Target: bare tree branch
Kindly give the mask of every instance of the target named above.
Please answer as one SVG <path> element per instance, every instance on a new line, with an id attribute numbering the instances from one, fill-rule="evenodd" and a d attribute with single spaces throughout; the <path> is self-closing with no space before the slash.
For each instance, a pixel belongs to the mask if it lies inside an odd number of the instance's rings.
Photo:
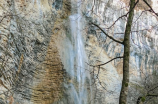
<path id="1" fill-rule="evenodd" d="M 115 39 L 111 36 L 106 33 L 100 26 L 94 23 L 90 23 L 97 27 L 108 37 L 114 41 L 118 43 L 122 44 L 124 43 L 120 41 Z"/>
<path id="2" fill-rule="evenodd" d="M 154 13 L 157 17 L 158 16 L 158 12 L 157 14 L 150 5 L 146 0 L 143 0 L 146 5 L 150 8 L 150 12 Z"/>
<path id="3" fill-rule="evenodd" d="M 119 58 L 123 58 L 123 56 L 119 57 L 116 57 L 112 59 L 105 63 L 97 65 L 95 66 L 102 66 L 109 63 L 110 62 L 114 60 Z"/>
<path id="4" fill-rule="evenodd" d="M 121 57 L 116 57 L 112 59 L 105 63 L 97 65 L 93 66 L 95 65 L 90 65 L 87 63 L 89 66 L 98 67 L 105 65 L 112 61 L 116 59 L 123 58 L 123 56 L 119 56 Z"/>
<path id="5" fill-rule="evenodd" d="M 137 0 L 137 1 L 131 10 L 124 15 L 121 16 L 115 21 L 114 22 L 111 26 L 106 29 L 110 29 L 113 25 L 114 26 L 116 22 L 120 19 L 124 17 L 128 17 L 126 16 L 134 9 L 137 4 L 138 4 L 139 0 Z"/>

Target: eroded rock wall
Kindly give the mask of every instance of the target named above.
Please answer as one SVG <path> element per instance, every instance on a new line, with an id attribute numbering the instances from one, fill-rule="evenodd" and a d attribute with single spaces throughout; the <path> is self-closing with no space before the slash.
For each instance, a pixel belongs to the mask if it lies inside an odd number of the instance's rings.
<path id="1" fill-rule="evenodd" d="M 58 1 L 44 0 L 17 0 L 5 1 L 5 0 L 1 2 L 1 12 L 2 16 L 7 16 L 1 19 L 1 49 L 0 53 L 1 57 L 1 80 L 2 84 L 0 85 L 2 102 L 9 104 L 51 104 L 59 100 L 63 95 L 62 85 L 64 78 L 64 73 L 65 73 L 59 52 L 58 47 L 58 43 L 56 43 L 57 35 L 58 30 L 61 29 L 63 21 L 68 17 L 69 13 L 70 1 L 63 0 L 59 5 Z M 62 7 L 57 8 L 60 4 Z"/>
<path id="2" fill-rule="evenodd" d="M 142 12 L 143 8 L 149 9 L 141 0 L 139 4 L 136 8 L 131 35 L 131 41 L 130 52 L 131 50 L 130 59 L 130 89 L 129 94 L 130 93 L 128 101 L 129 104 L 136 102 L 136 98 L 140 95 L 139 90 L 133 90 L 133 86 L 135 89 L 135 85 L 142 85 L 139 83 L 143 83 L 146 75 L 150 74 L 154 71 L 157 71 L 157 28 L 156 23 L 157 25 L 157 19 L 154 15 L 149 12 Z M 128 12 L 127 8 L 122 9 L 129 3 L 123 1 L 117 0 L 105 0 L 103 1 L 95 1 L 91 7 L 94 8 L 93 12 L 89 12 L 89 11 L 85 13 L 87 17 L 87 21 L 92 21 L 97 24 L 108 34 L 118 40 L 123 41 L 124 32 L 125 30 L 125 26 L 127 18 L 125 17 L 120 18 L 116 23 L 115 20 Z M 109 62 L 107 61 L 116 57 L 123 56 L 123 46 L 111 40 L 96 27 L 91 24 L 87 29 L 86 45 L 87 49 L 87 53 L 89 57 L 89 62 L 93 65 L 97 65 L 102 63 Z M 107 103 L 117 104 L 119 99 L 118 95 L 120 91 L 122 75 L 122 59 L 116 59 L 110 63 L 101 67 L 100 75 L 98 72 L 98 68 L 95 69 L 95 74 L 99 77 L 96 89 L 99 91 L 96 94 L 97 98 L 95 103 Z M 150 1 L 151 5 L 157 2 L 155 1 Z M 102 85 L 98 85 L 101 81 Z M 155 12 L 157 10 L 154 6 Z M 117 69 L 113 69 L 113 67 Z M 113 86 L 112 88 L 109 86 Z M 117 82 L 114 81 L 117 80 Z"/>
<path id="3" fill-rule="evenodd" d="M 98 67 L 91 67 L 105 62 L 106 62 L 115 57 L 122 56 L 123 54 L 123 46 L 109 39 L 96 27 L 88 23 L 90 22 L 94 22 L 104 29 L 108 34 L 121 41 L 123 41 L 126 21 L 127 18 L 125 17 L 117 21 L 115 25 L 108 29 L 119 16 L 126 14 L 128 10 L 127 6 L 128 2 L 116 0 L 85 0 L 80 3 L 81 4 L 76 6 L 77 0 L 7 0 L 9 1 L 2 0 L 0 4 L 0 14 L 2 15 L 0 23 L 0 66 L 1 64 L 0 73 L 0 103 L 9 104 L 78 104 L 76 99 L 72 99 L 71 92 L 72 86 L 70 85 L 74 84 L 75 88 L 78 89 L 78 83 L 75 77 L 72 79 L 72 69 L 76 68 L 75 56 L 76 57 L 74 46 L 76 39 L 72 36 L 69 16 L 77 13 L 78 6 L 80 6 L 82 29 L 82 35 L 84 42 L 87 58 L 86 65 L 86 73 L 91 73 L 91 81 L 87 77 L 85 85 L 88 93 L 87 102 L 90 104 L 117 104 L 121 87 L 122 71 L 122 59 L 117 59 L 106 65 L 101 67 L 98 73 Z M 157 17 L 148 12 L 142 12 L 144 5 L 142 6 L 142 0 L 137 8 L 136 7 L 134 22 L 132 30 L 131 39 L 130 76 L 131 84 L 135 84 L 142 80 L 144 73 L 152 73 L 152 71 L 157 69 L 157 36 L 158 32 L 157 21 Z M 136 99 L 129 97 L 129 103 L 133 103 Z M 156 10 L 156 0 L 152 0 L 154 9 Z"/>

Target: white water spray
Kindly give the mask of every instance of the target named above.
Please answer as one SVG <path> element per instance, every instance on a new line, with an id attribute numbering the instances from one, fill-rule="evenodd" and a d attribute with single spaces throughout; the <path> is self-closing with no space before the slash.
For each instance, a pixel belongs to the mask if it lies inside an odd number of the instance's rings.
<path id="1" fill-rule="evenodd" d="M 85 81 L 88 74 L 87 73 L 85 69 L 86 56 L 85 51 L 85 50 L 82 38 L 82 23 L 81 21 L 82 17 L 80 11 L 80 0 L 78 0 L 77 6 L 78 10 L 76 14 L 72 14 L 69 18 L 70 18 L 71 34 L 73 38 L 74 42 L 75 57 L 76 63 L 76 69 L 72 69 L 75 74 L 74 78 L 76 76 L 77 85 L 74 85 L 73 83 L 69 86 L 71 86 L 71 93 L 72 91 L 71 95 L 74 99 L 75 102 L 73 103 L 78 104 L 87 104 L 88 101 L 86 100 L 88 99 L 87 88 L 85 85 L 86 82 Z"/>

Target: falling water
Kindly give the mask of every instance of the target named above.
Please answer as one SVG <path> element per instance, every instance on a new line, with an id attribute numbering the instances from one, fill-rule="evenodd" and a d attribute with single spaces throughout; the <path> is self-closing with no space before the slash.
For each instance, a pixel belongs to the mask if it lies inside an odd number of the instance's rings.
<path id="1" fill-rule="evenodd" d="M 85 86 L 85 82 L 87 75 L 85 69 L 86 56 L 84 46 L 82 39 L 82 31 L 81 27 L 82 23 L 81 21 L 82 17 L 80 13 L 80 0 L 78 0 L 78 3 L 77 4 L 78 10 L 76 14 L 71 14 L 73 15 L 69 16 L 70 20 L 71 32 L 72 38 L 73 36 L 74 43 L 75 57 L 76 55 L 75 59 L 76 65 L 74 66 L 77 66 L 73 69 L 73 73 L 75 73 L 74 78 L 76 75 L 77 87 L 73 84 L 69 85 L 71 86 L 71 91 L 72 91 L 71 95 L 74 99 L 75 102 L 73 103 L 78 104 L 87 104 L 88 95 L 87 94 L 87 87 Z"/>
<path id="2" fill-rule="evenodd" d="M 69 85 L 69 89 L 70 88 L 68 92 L 66 92 L 68 96 L 71 96 L 67 99 L 69 99 L 68 103 L 66 102 L 63 103 L 66 104 L 88 104 L 88 94 L 87 85 L 86 87 L 87 81 L 86 83 L 87 78 L 90 79 L 90 78 L 88 74 L 85 69 L 86 55 L 84 46 L 82 38 L 82 18 L 80 8 L 81 2 L 82 1 L 78 0 L 77 5 L 77 13 L 71 13 L 73 14 L 69 16 L 70 22 L 71 35 L 72 39 L 71 40 L 73 41 L 73 45 L 67 41 L 66 40 L 66 44 L 69 44 L 65 50 L 65 57 L 64 66 L 67 71 L 71 77 L 72 82 L 71 80 Z M 36 0 L 36 4 L 39 10 L 40 14 L 41 17 L 42 15 L 41 4 L 40 0 Z M 72 0 L 73 3 L 76 0 Z M 63 104 L 62 102 L 61 104 Z"/>

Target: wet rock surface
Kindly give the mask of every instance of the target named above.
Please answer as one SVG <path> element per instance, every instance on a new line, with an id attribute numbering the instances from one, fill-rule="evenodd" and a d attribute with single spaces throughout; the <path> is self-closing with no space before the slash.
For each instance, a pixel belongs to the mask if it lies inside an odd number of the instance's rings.
<path id="1" fill-rule="evenodd" d="M 122 69 L 122 59 L 117 59 L 106 65 L 101 67 L 99 74 L 98 71 L 98 67 L 94 68 L 89 65 L 97 65 L 106 62 L 115 57 L 123 56 L 123 46 L 111 40 L 97 28 L 94 26 L 89 24 L 89 22 L 93 22 L 97 24 L 105 30 L 105 32 L 112 36 L 116 39 L 122 41 L 124 36 L 126 18 L 121 19 L 113 26 L 109 29 L 106 29 L 119 17 L 127 12 L 126 8 L 124 9 L 118 9 L 127 5 L 127 3 L 117 0 L 104 0 L 104 2 L 98 0 L 95 2 L 92 0 L 85 0 L 77 5 L 77 0 L 72 1 L 68 0 L 12 0 L 8 1 L 2 0 L 0 10 L 0 15 L 10 15 L 14 14 L 14 16 L 6 16 L 0 23 L 0 64 L 3 68 L 0 68 L 0 99 L 0 104 L 53 104 L 77 104 L 75 97 L 70 96 L 72 93 L 72 88 L 77 89 L 76 92 L 79 93 L 77 75 L 72 73 L 72 69 L 77 69 L 77 62 L 76 59 L 77 55 L 75 43 L 76 39 L 72 35 L 72 28 L 70 24 L 70 15 L 74 15 L 78 12 L 77 8 L 80 7 L 80 14 L 82 26 L 81 25 L 83 41 L 85 47 L 87 60 L 85 62 L 86 73 L 91 72 L 91 80 L 86 75 L 85 80 L 85 84 L 87 91 L 87 104 L 117 104 L 120 90 L 121 89 Z M 143 74 L 140 72 L 151 73 L 158 68 L 157 63 L 158 62 L 157 45 L 158 35 L 157 18 L 147 11 L 141 15 L 142 9 L 138 7 L 135 12 L 134 23 L 131 36 L 130 73 L 131 77 L 130 78 L 132 84 L 139 83 L 135 81 L 143 81 Z M 129 103 L 136 100 L 131 100 L 129 96 Z M 138 16 L 140 20 L 137 20 Z M 138 32 L 137 30 L 142 30 Z M 77 70 L 74 71 L 75 74 Z"/>

